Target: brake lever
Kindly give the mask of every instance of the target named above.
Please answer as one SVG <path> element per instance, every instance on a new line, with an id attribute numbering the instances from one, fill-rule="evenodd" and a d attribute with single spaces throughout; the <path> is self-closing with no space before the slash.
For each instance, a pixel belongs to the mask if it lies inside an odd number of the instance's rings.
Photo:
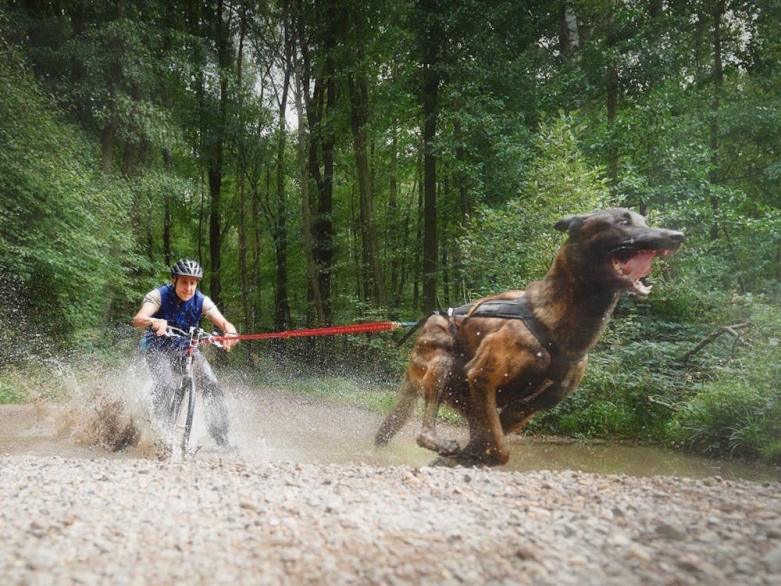
<path id="1" fill-rule="evenodd" d="M 206 338 L 206 343 L 220 348 L 224 348 L 223 343 L 216 338 L 223 336 L 220 332 L 215 332 L 210 333 Z"/>
<path id="2" fill-rule="evenodd" d="M 168 326 L 163 336 L 168 337 L 173 337 L 182 338 L 187 337 L 185 332 L 176 329 L 170 326 Z"/>

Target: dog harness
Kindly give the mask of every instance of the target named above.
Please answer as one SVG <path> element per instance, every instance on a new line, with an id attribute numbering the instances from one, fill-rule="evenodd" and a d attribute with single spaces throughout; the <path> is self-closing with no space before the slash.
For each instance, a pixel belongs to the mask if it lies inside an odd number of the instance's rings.
<path id="1" fill-rule="evenodd" d="M 583 359 L 584 355 L 572 358 L 561 351 L 555 342 L 547 326 L 535 316 L 524 294 L 514 299 L 497 299 L 484 301 L 449 309 L 445 312 L 440 310 L 440 314 L 448 317 L 452 328 L 456 329 L 459 325 L 451 318 L 462 317 L 466 320 L 473 318 L 487 318 L 520 319 L 540 344 L 550 354 L 550 362 L 544 376 L 554 382 L 562 381 L 573 365 Z"/>
<path id="2" fill-rule="evenodd" d="M 548 352 L 554 353 L 557 349 L 548 328 L 534 314 L 525 297 L 525 293 L 514 299 L 488 300 L 466 305 L 453 309 L 448 309 L 447 316 L 464 316 L 468 319 L 474 317 L 492 318 L 519 319 L 523 320 L 526 326 Z"/>

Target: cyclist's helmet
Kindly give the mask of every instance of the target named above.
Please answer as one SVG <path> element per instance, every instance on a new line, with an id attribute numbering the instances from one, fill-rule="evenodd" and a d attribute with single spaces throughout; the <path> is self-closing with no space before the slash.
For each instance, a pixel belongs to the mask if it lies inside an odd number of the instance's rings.
<path id="1" fill-rule="evenodd" d="M 182 259 L 171 267 L 171 277 L 174 278 L 180 276 L 192 277 L 201 280 L 203 277 L 203 270 L 197 262 L 187 259 Z"/>

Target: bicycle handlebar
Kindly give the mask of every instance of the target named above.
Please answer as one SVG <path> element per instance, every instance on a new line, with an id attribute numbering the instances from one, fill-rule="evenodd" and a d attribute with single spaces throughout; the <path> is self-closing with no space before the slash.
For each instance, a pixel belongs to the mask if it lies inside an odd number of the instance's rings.
<path id="1" fill-rule="evenodd" d="M 207 332 L 200 328 L 192 328 L 189 333 L 183 330 L 167 324 L 165 336 L 172 337 L 176 337 L 190 340 L 191 345 L 198 346 L 205 344 L 210 344 L 222 348 L 223 346 L 222 342 L 217 339 L 221 336 L 216 332 Z"/>

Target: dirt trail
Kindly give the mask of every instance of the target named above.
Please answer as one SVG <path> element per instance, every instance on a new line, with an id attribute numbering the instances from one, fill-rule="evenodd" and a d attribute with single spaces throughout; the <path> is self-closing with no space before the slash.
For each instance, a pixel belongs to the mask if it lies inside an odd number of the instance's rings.
<path id="1" fill-rule="evenodd" d="M 97 410 L 75 413 L 68 405 L 0 407 L 0 583 L 13 585 L 48 584 L 383 584 L 685 585 L 781 585 L 781 486 L 775 481 L 588 473 L 567 469 L 567 458 L 548 446 L 516 445 L 515 454 L 539 451 L 540 459 L 522 470 L 428 468 L 431 456 L 413 445 L 414 422 L 387 450 L 375 450 L 370 443 L 380 416 L 290 394 L 234 387 L 229 401 L 238 453 L 229 457 L 215 450 L 200 425 L 193 438 L 201 450 L 183 460 L 156 460 L 146 429 L 141 429 L 139 447 L 116 455 L 78 444 L 96 430 L 86 423 Z M 603 466 L 608 445 L 596 460 Z"/>

